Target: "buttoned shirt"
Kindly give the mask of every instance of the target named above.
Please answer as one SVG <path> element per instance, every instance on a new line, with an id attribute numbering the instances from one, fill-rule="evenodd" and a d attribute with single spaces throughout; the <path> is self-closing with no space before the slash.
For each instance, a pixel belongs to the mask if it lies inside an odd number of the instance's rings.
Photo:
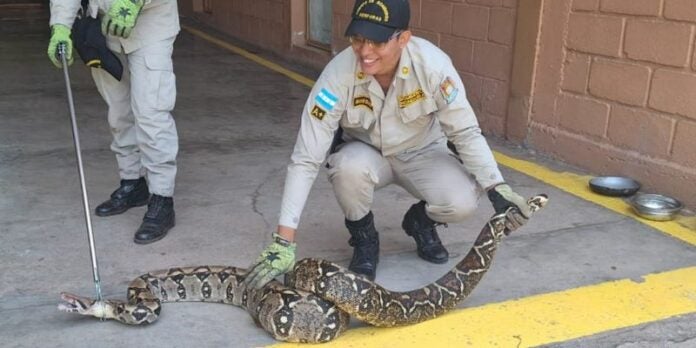
<path id="1" fill-rule="evenodd" d="M 321 165 L 325 159 L 338 126 L 343 129 L 345 141 L 360 141 L 370 145 L 386 156 L 395 156 L 406 161 L 418 150 L 434 142 L 449 140 L 455 145 L 465 169 L 474 176 L 479 185 L 485 188 L 504 181 L 488 145 L 482 135 L 475 114 L 466 98 L 464 86 L 449 57 L 435 45 L 421 38 L 412 37 L 402 52 L 394 79 L 386 93 L 375 78 L 362 72 L 358 59 L 350 47 L 340 53 L 328 64 L 315 84 L 305 105 L 298 136 L 288 169 L 281 208 L 280 225 L 296 228 L 310 190 Z"/>
<path id="2" fill-rule="evenodd" d="M 122 45 L 124 53 L 128 54 L 148 44 L 175 36 L 180 30 L 177 1 L 173 0 L 146 0 L 144 5 L 136 21 L 136 25 L 127 39 L 107 35 L 107 44 L 111 50 L 120 51 Z M 81 5 L 81 0 L 50 0 L 50 7 L 51 16 L 49 25 L 61 24 L 71 28 Z M 95 18 L 100 14 L 108 12 L 114 0 L 89 0 L 89 15 Z"/>

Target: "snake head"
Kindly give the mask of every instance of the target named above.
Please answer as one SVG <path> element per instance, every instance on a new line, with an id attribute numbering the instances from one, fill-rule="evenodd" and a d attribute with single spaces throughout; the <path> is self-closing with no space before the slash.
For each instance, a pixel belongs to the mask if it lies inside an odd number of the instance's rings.
<path id="1" fill-rule="evenodd" d="M 503 235 L 508 235 L 526 223 L 529 217 L 524 217 L 516 207 L 509 207 L 506 212 L 495 215 L 488 221 L 491 228 L 491 231 L 496 239 L 500 239 Z M 528 199 L 527 203 L 532 213 L 537 212 L 547 205 L 549 199 L 546 194 L 538 194 Z"/>
<path id="2" fill-rule="evenodd" d="M 63 292 L 61 295 L 62 302 L 58 304 L 58 310 L 65 312 L 97 317 L 102 319 L 105 315 L 105 303 L 102 301 L 97 301 L 93 299 Z"/>
<path id="3" fill-rule="evenodd" d="M 548 195 L 544 194 L 538 194 L 528 199 L 527 203 L 529 206 L 532 212 L 535 212 L 543 208 L 548 202 Z"/>

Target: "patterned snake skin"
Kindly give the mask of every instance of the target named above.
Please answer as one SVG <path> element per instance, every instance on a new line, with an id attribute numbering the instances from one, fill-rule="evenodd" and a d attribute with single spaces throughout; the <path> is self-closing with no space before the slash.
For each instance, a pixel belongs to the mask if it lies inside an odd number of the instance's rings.
<path id="1" fill-rule="evenodd" d="M 386 327 L 414 324 L 433 318 L 455 307 L 469 295 L 489 268 L 500 240 L 511 231 L 506 226 L 506 214 L 500 214 L 491 218 L 481 231 L 472 248 L 454 268 L 436 281 L 422 288 L 405 292 L 392 292 L 329 261 L 309 258 L 299 261 L 286 278 L 287 286 L 274 280 L 259 290 L 245 288 L 243 282 L 246 270 L 234 267 L 210 266 L 176 268 L 144 274 L 129 283 L 126 302 L 118 300 L 99 301 L 66 293 L 61 294 L 63 301 L 58 308 L 63 311 L 114 320 L 133 325 L 152 323 L 160 316 L 162 302 L 198 301 L 230 304 L 245 308 L 255 321 L 276 339 L 281 341 L 318 343 L 327 342 L 337 337 L 347 329 L 350 315 L 375 326 Z M 527 201 L 534 212 L 540 209 L 548 202 L 546 195 L 538 195 Z"/>

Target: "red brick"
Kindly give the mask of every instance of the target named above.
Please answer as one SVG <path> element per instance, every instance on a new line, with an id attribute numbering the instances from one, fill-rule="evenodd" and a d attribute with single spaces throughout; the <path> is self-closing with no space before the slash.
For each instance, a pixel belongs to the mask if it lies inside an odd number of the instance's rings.
<path id="1" fill-rule="evenodd" d="M 505 8 L 510 8 L 514 9 L 517 8 L 517 4 L 518 0 L 503 0 L 502 5 Z"/>
<path id="2" fill-rule="evenodd" d="M 534 122 L 538 122 L 553 127 L 557 127 L 559 123 L 559 118 L 556 112 L 557 102 L 560 97 L 554 94 L 549 94 L 545 93 L 543 94 L 535 95 L 532 101 L 531 110 L 531 117 Z"/>
<path id="3" fill-rule="evenodd" d="M 692 167 L 692 168 L 696 166 L 696 122 L 681 121 L 678 122 L 673 146 L 673 159 L 680 164 Z M 694 192 L 692 186 L 692 194 Z"/>
<path id="4" fill-rule="evenodd" d="M 473 44 L 470 40 L 448 36 L 442 36 L 440 43 L 440 47 L 449 55 L 453 62 L 456 69 L 460 71 L 464 71 L 471 72 L 473 65 Z"/>
<path id="5" fill-rule="evenodd" d="M 693 0 L 666 0 L 665 3 L 664 13 L 664 17 L 670 19 L 682 20 L 696 22 L 696 5 Z"/>
<path id="6" fill-rule="evenodd" d="M 624 47 L 624 51 L 627 57 L 639 60 L 643 60 L 671 66 L 685 67 L 689 58 L 689 49 L 692 29 L 690 25 L 670 22 L 663 22 L 640 20 L 628 20 L 626 28 L 626 35 Z"/>
<path id="7" fill-rule="evenodd" d="M 590 56 L 571 52 L 569 52 L 566 57 L 564 64 L 561 84 L 561 88 L 567 91 L 571 91 L 579 93 L 585 93 L 587 88 L 587 84 L 589 76 L 590 62 Z"/>
<path id="8" fill-rule="evenodd" d="M 421 0 L 410 0 L 411 17 L 410 20 L 409 24 L 411 28 L 418 27 L 420 27 L 421 11 Z M 351 0 L 349 2 L 353 3 L 355 2 Z"/>
<path id="9" fill-rule="evenodd" d="M 590 94 L 596 96 L 638 106 L 645 105 L 647 95 L 650 76 L 650 69 L 645 66 L 634 64 L 615 62 L 602 59 L 598 59 L 592 62 L 589 81 L 589 90 Z"/>
<path id="10" fill-rule="evenodd" d="M 473 74 L 467 73 L 460 73 L 460 76 L 465 87 L 466 95 L 468 100 L 471 105 L 477 112 L 481 111 L 481 100 L 483 80 L 482 78 Z"/>
<path id="11" fill-rule="evenodd" d="M 498 116 L 505 116 L 507 111 L 507 104 L 509 97 L 509 84 L 506 82 L 502 82 L 495 80 L 486 79 L 483 83 L 482 92 L 482 111 Z"/>
<path id="12" fill-rule="evenodd" d="M 441 33 L 447 34 L 451 33 L 452 27 L 452 4 L 450 3 L 435 1 L 426 1 L 424 0 L 422 4 L 421 25 L 422 29 L 429 30 Z"/>
<path id="13" fill-rule="evenodd" d="M 483 76 L 505 81 L 510 79 L 511 62 L 512 58 L 511 48 L 497 44 L 481 42 L 474 42 L 474 63 L 473 70 L 475 73 Z"/>
<path id="14" fill-rule="evenodd" d="M 347 15 L 351 15 L 353 7 L 353 6 L 355 2 L 351 0 L 333 0 L 333 7 L 332 9 L 334 14 Z"/>
<path id="15" fill-rule="evenodd" d="M 490 20 L 488 31 L 488 37 L 490 41 L 507 45 L 511 45 L 514 41 L 515 29 L 516 22 L 515 19 L 515 11 L 506 9 L 491 9 Z"/>
<path id="16" fill-rule="evenodd" d="M 625 14 L 636 15 L 655 16 L 659 15 L 661 0 L 601 0 L 600 7 L 600 11 L 604 12 Z"/>
<path id="17" fill-rule="evenodd" d="M 620 47 L 622 32 L 622 19 L 615 17 L 581 13 L 570 14 L 567 47 L 589 53 L 594 53 L 618 57 L 620 53 Z"/>
<path id="18" fill-rule="evenodd" d="M 558 112 L 560 119 L 560 127 L 582 134 L 599 137 L 603 137 L 605 133 L 609 114 L 609 105 L 589 98 L 584 98 L 568 95 L 560 95 L 558 105 Z"/>
<path id="19" fill-rule="evenodd" d="M 593 11 L 597 10 L 599 2 L 599 0 L 573 0 L 572 5 L 572 10 L 589 11 Z"/>
<path id="20" fill-rule="evenodd" d="M 505 132 L 505 121 L 504 117 L 497 116 L 493 115 L 483 112 L 478 112 L 477 117 L 478 121 L 484 135 L 504 136 Z"/>
<path id="21" fill-rule="evenodd" d="M 466 0 L 466 2 L 471 4 L 487 6 L 492 7 L 498 7 L 502 6 L 502 0 Z M 459 2 L 464 2 L 461 0 L 459 0 Z"/>
<path id="22" fill-rule="evenodd" d="M 434 44 L 439 46 L 440 44 L 439 34 L 434 32 L 421 30 L 419 29 L 413 29 L 411 30 L 413 34 L 413 35 L 423 38 L 433 43 Z"/>
<path id="23" fill-rule="evenodd" d="M 602 161 L 597 159 L 610 157 L 608 149 L 604 148 L 593 139 L 587 139 L 584 137 L 559 131 L 555 129 L 537 129 L 533 126 L 530 130 L 530 142 L 533 148 L 538 149 L 559 159 L 571 164 L 580 166 L 590 171 L 597 173 L 606 173 L 607 161 Z"/>
<path id="24" fill-rule="evenodd" d="M 673 119 L 642 109 L 630 108 L 618 105 L 613 105 L 611 111 L 607 136 L 613 144 L 644 154 L 657 157 L 667 157 L 669 154 L 669 148 L 672 135 L 673 126 L 675 122 Z"/>
<path id="25" fill-rule="evenodd" d="M 674 113 L 696 119 L 696 79 L 696 74 L 663 69 L 655 70 L 649 98 L 649 106 L 659 110 Z"/>
<path id="26" fill-rule="evenodd" d="M 484 40 L 488 37 L 489 15 L 489 8 L 479 6 L 459 5 L 455 5 L 452 16 L 457 19 L 453 24 L 452 31 L 453 35 L 479 40 Z"/>

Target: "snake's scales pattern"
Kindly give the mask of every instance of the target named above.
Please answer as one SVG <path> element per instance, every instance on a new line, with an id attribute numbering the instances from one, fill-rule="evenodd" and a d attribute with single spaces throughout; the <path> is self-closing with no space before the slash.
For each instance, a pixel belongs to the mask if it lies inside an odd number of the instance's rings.
<path id="1" fill-rule="evenodd" d="M 261 289 L 247 289 L 243 283 L 246 271 L 240 268 L 220 266 L 207 266 L 176 268 L 144 274 L 129 284 L 126 302 L 117 300 L 97 301 L 63 292 L 59 310 L 110 319 L 134 325 L 154 322 L 160 316 L 162 302 L 198 301 L 231 304 L 245 308 L 258 323 L 276 339 L 293 342 L 327 342 L 337 337 L 347 329 L 350 315 L 375 326 L 387 327 L 412 324 L 433 318 L 455 307 L 470 294 L 489 268 L 500 240 L 511 231 L 506 226 L 506 214 L 499 214 L 490 219 L 481 231 L 470 251 L 453 269 L 436 281 L 422 288 L 405 292 L 392 292 L 329 261 L 309 258 L 299 261 L 286 278 L 286 285 L 273 280 Z M 546 195 L 532 197 L 528 202 L 533 212 L 541 208 L 547 203 Z"/>

